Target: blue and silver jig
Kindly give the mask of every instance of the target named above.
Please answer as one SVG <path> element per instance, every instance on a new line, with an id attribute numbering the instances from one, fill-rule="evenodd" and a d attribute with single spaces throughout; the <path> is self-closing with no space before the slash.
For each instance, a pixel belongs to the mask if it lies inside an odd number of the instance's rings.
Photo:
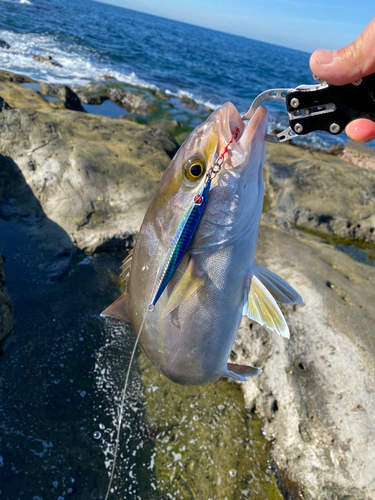
<path id="1" fill-rule="evenodd" d="M 172 277 L 187 249 L 194 235 L 202 216 L 207 200 L 212 179 L 220 172 L 224 160 L 224 156 L 227 152 L 229 146 L 237 136 L 240 129 L 236 127 L 233 132 L 231 139 L 227 144 L 222 153 L 207 172 L 204 182 L 197 192 L 185 213 L 180 223 L 171 243 L 164 261 L 155 286 L 149 306 L 147 311 L 152 312 L 158 300 Z"/>

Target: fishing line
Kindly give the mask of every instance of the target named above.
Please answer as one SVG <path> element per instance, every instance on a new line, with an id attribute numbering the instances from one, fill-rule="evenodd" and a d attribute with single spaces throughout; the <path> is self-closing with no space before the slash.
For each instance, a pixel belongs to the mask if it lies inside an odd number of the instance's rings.
<path id="1" fill-rule="evenodd" d="M 220 155 L 207 172 L 204 183 L 198 190 L 184 215 L 175 235 L 172 241 L 162 265 L 159 266 L 157 274 L 157 280 L 144 315 L 141 325 L 138 332 L 131 356 L 122 393 L 119 415 L 119 421 L 117 426 L 116 441 L 113 461 L 109 483 L 105 499 L 107 500 L 111 491 L 119 445 L 119 441 L 123 416 L 123 411 L 130 372 L 132 364 L 141 333 L 146 319 L 147 313 L 152 313 L 160 296 L 170 280 L 182 258 L 193 236 L 201 218 L 210 189 L 211 182 L 221 170 L 225 155 L 231 143 L 237 138 L 240 131 L 237 126 L 233 132 L 231 138 Z"/>
<path id="2" fill-rule="evenodd" d="M 119 413 L 119 421 L 117 426 L 116 441 L 112 466 L 110 478 L 105 498 L 104 500 L 108 500 L 114 476 L 115 468 L 119 445 L 119 441 L 123 416 L 123 412 L 127 387 L 131 368 L 132 364 L 138 344 L 141 332 L 143 328 L 146 319 L 147 313 L 151 311 L 147 307 L 141 324 L 139 329 L 130 359 L 126 376 L 121 398 L 121 401 Z"/>

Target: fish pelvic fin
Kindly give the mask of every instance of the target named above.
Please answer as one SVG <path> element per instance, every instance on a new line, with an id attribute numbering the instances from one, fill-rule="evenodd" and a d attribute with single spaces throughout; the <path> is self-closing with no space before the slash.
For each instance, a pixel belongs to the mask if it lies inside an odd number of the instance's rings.
<path id="1" fill-rule="evenodd" d="M 289 329 L 286 323 L 285 319 L 274 298 L 263 283 L 262 283 L 255 274 L 251 279 L 250 289 L 248 295 L 243 311 L 243 314 L 249 318 L 274 331 L 286 338 L 290 337 Z"/>
<path id="2" fill-rule="evenodd" d="M 303 301 L 302 298 L 294 288 L 293 288 L 284 280 L 276 274 L 270 271 L 255 263 L 254 264 L 254 275 L 263 283 L 274 298 L 278 303 L 289 304 L 296 304 L 303 305 Z"/>
<path id="3" fill-rule="evenodd" d="M 229 363 L 227 363 L 227 370 L 224 375 L 238 381 L 246 382 L 248 377 L 256 376 L 261 374 L 264 370 L 253 367 L 244 365 L 240 365 Z"/>
<path id="4" fill-rule="evenodd" d="M 117 299 L 100 314 L 103 317 L 112 317 L 130 323 L 131 321 L 131 317 L 129 313 L 126 301 L 126 296 L 127 296 L 126 292 Z"/>
<path id="5" fill-rule="evenodd" d="M 195 258 L 191 257 L 185 270 L 182 276 L 174 288 L 162 312 L 161 317 L 163 319 L 175 309 L 181 305 L 185 301 L 201 286 L 202 286 L 206 279 L 206 275 L 200 274 L 197 271 Z"/>

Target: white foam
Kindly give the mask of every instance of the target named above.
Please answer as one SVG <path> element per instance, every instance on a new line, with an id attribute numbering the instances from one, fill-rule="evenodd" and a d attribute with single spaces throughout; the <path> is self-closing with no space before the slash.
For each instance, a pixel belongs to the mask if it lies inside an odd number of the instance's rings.
<path id="1" fill-rule="evenodd" d="M 22 4 L 33 5 L 29 0 L 19 0 L 19 3 Z"/>
<path id="2" fill-rule="evenodd" d="M 125 83 L 138 87 L 159 90 L 157 86 L 137 76 L 135 72 L 128 73 L 115 70 L 97 60 L 88 50 L 81 46 L 73 46 L 65 47 L 60 45 L 52 36 L 29 33 L 25 34 L 16 33 L 6 30 L 0 30 L 0 38 L 4 39 L 11 45 L 10 49 L 0 50 L 0 67 L 17 73 L 21 73 L 36 79 L 50 83 L 62 83 L 74 85 L 83 85 L 91 81 L 100 79 L 101 75 L 107 75 Z M 45 64 L 32 59 L 32 55 L 41 56 L 51 56 L 53 60 L 59 63 L 62 67 Z M 21 0 L 19 1 L 30 3 L 29 0 Z"/>

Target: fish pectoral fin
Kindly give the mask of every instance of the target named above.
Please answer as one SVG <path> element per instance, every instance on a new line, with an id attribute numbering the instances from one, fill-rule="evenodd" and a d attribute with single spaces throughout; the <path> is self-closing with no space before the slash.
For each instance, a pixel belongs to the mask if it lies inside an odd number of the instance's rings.
<path id="1" fill-rule="evenodd" d="M 101 317 L 105 317 L 109 316 L 130 323 L 131 319 L 128 309 L 126 301 L 126 293 L 124 293 L 101 313 Z"/>
<path id="2" fill-rule="evenodd" d="M 246 381 L 248 377 L 256 376 L 262 373 L 264 370 L 253 367 L 244 365 L 240 365 L 229 363 L 227 363 L 227 370 L 226 376 L 227 376 L 239 381 Z"/>
<path id="3" fill-rule="evenodd" d="M 255 275 L 251 277 L 251 282 L 247 300 L 244 307 L 243 312 L 247 317 L 276 332 L 282 336 L 288 338 L 290 337 L 289 329 L 283 315 L 278 306 L 275 300 L 264 284 Z"/>
<path id="4" fill-rule="evenodd" d="M 182 276 L 174 288 L 168 299 L 167 303 L 162 312 L 161 316 L 162 320 L 164 318 L 185 301 L 201 286 L 202 286 L 206 279 L 206 275 L 197 272 L 195 258 L 191 257 L 185 270 Z"/>
<path id="5" fill-rule="evenodd" d="M 296 304 L 303 305 L 303 301 L 301 296 L 286 281 L 276 274 L 270 271 L 255 263 L 254 264 L 254 275 L 263 283 L 274 298 L 277 302 L 285 304 Z"/>

